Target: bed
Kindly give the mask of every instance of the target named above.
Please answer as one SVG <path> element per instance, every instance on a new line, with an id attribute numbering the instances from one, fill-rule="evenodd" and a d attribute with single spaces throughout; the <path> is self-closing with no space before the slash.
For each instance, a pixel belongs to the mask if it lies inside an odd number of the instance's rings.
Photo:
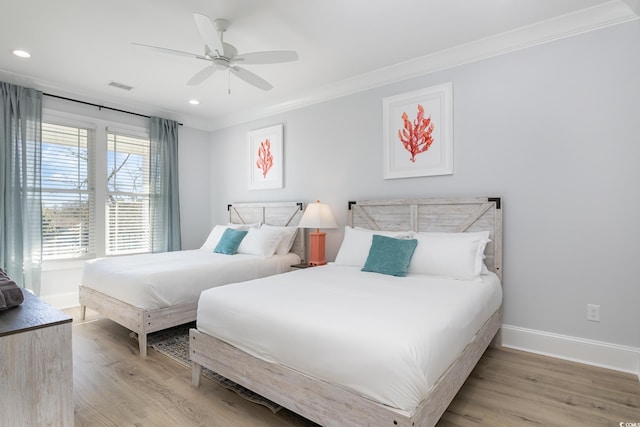
<path id="1" fill-rule="evenodd" d="M 213 252 L 214 241 L 210 249 L 208 244 L 214 235 L 214 230 L 201 249 L 151 254 L 143 254 L 99 259 L 86 262 L 83 270 L 79 294 L 81 317 L 84 320 L 87 307 L 135 332 L 138 336 L 140 355 L 145 358 L 147 351 L 147 334 L 196 320 L 197 303 L 201 291 L 208 288 L 286 272 L 305 259 L 305 240 L 303 230 L 296 229 L 289 253 L 274 254 L 270 257 L 244 254 L 226 255 Z M 236 203 L 228 205 L 228 222 L 231 227 L 257 227 L 260 223 L 262 228 L 296 227 L 303 213 L 304 206 L 303 202 L 269 202 L 265 203 Z"/>
<path id="2" fill-rule="evenodd" d="M 192 383 L 198 387 L 202 368 L 206 367 L 321 425 L 332 426 L 433 426 L 442 415 L 488 346 L 499 345 L 502 319 L 502 210 L 500 199 L 479 197 L 460 199 L 415 199 L 349 202 L 348 225 L 371 230 L 380 235 L 384 229 L 393 237 L 402 237 L 408 230 L 419 242 L 411 262 L 415 259 L 422 241 L 436 242 L 441 234 L 470 238 L 487 232 L 480 261 L 485 267 L 473 266 L 478 275 L 466 277 L 460 269 L 469 262 L 445 266 L 459 272 L 465 280 L 423 273 L 421 263 L 413 273 L 411 263 L 407 277 L 396 277 L 363 271 L 341 253 L 347 241 L 352 242 L 358 228 L 345 228 L 345 237 L 335 263 L 203 292 L 198 306 L 197 327 L 190 330 L 190 357 L 192 361 Z M 452 317 L 455 312 L 466 312 L 470 317 Z M 303 315 L 310 312 L 318 314 L 319 321 Z M 448 247 L 428 244 L 443 250 L 432 253 L 445 253 Z"/>

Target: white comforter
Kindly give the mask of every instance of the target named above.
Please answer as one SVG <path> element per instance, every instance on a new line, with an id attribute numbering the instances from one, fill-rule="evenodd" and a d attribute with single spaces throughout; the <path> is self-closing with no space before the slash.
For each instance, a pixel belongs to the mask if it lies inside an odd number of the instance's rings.
<path id="1" fill-rule="evenodd" d="M 197 328 L 263 360 L 284 365 L 322 380 L 345 387 L 386 405 L 407 410 L 415 408 L 426 395 L 439 377 L 458 356 L 485 322 L 501 306 L 502 292 L 498 277 L 491 273 L 471 282 L 421 275 L 412 275 L 402 278 L 363 272 L 358 268 L 330 264 L 202 292 L 198 305 Z"/>
<path id="2" fill-rule="evenodd" d="M 291 265 L 301 262 L 299 256 L 293 253 L 268 257 L 241 254 L 231 255 L 220 254 L 205 250 L 198 249 L 163 253 L 134 255 L 90 260 L 85 263 L 80 284 L 142 309 L 151 309 L 162 308 L 182 303 L 197 303 L 201 291 L 212 287 L 249 280 L 289 271 Z"/>

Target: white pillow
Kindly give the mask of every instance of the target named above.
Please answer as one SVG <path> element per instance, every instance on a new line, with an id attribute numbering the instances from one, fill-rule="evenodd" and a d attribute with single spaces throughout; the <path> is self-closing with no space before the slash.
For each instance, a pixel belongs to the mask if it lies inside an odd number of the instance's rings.
<path id="1" fill-rule="evenodd" d="M 489 230 L 480 232 L 457 233 L 427 232 L 413 233 L 413 237 L 419 241 L 409 265 L 408 274 L 425 274 L 443 276 L 466 280 L 474 280 L 479 276 L 482 270 L 484 250 L 489 241 Z"/>
<path id="2" fill-rule="evenodd" d="M 371 247 L 374 234 L 390 237 L 401 238 L 410 238 L 410 231 L 402 231 L 398 232 L 373 230 L 361 228 L 354 228 L 346 225 L 343 241 L 336 257 L 335 264 L 339 265 L 364 267 Z"/>
<path id="3" fill-rule="evenodd" d="M 273 255 L 283 236 L 283 232 L 279 230 L 262 229 L 250 228 L 247 234 L 239 245 L 237 252 L 239 254 L 245 254 L 269 257 Z"/>
<path id="4" fill-rule="evenodd" d="M 209 235 L 204 243 L 201 247 L 202 250 L 206 250 L 212 252 L 215 248 L 224 232 L 228 227 L 223 225 L 216 225 L 211 231 Z"/>
<path id="5" fill-rule="evenodd" d="M 280 231 L 282 233 L 282 237 L 280 242 L 276 248 L 275 253 L 282 255 L 288 254 L 290 252 L 297 234 L 298 228 L 291 226 L 275 226 L 267 224 L 262 224 L 261 228 L 263 229 Z"/>
<path id="6" fill-rule="evenodd" d="M 247 224 L 243 224 L 229 223 L 225 226 L 226 225 L 215 225 L 204 243 L 201 247 L 202 250 L 206 250 L 212 252 L 215 248 L 219 241 L 222 235 L 227 228 L 231 228 L 241 230 L 248 230 L 251 228 L 259 228 L 261 223 L 257 223 Z"/>

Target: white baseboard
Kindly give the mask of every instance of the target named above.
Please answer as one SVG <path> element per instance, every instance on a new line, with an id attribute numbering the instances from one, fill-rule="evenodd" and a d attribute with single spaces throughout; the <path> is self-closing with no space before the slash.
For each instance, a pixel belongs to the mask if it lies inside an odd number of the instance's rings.
<path id="1" fill-rule="evenodd" d="M 45 295 L 41 295 L 40 298 L 44 301 L 53 306 L 59 309 L 62 309 L 79 306 L 79 292 L 72 292 L 59 294 Z"/>
<path id="2" fill-rule="evenodd" d="M 631 347 L 591 340 L 562 335 L 508 325 L 502 325 L 502 345 L 506 347 L 591 365 L 634 374 L 640 379 L 640 348 Z"/>

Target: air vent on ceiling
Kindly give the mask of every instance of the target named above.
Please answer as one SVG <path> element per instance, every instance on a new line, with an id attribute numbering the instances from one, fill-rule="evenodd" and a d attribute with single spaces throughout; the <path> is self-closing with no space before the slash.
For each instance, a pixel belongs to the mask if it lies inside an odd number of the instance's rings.
<path id="1" fill-rule="evenodd" d="M 129 86 L 124 84 L 112 81 L 111 81 L 107 84 L 110 86 L 124 90 L 129 91 L 134 88 L 132 87 L 134 86 Z"/>

